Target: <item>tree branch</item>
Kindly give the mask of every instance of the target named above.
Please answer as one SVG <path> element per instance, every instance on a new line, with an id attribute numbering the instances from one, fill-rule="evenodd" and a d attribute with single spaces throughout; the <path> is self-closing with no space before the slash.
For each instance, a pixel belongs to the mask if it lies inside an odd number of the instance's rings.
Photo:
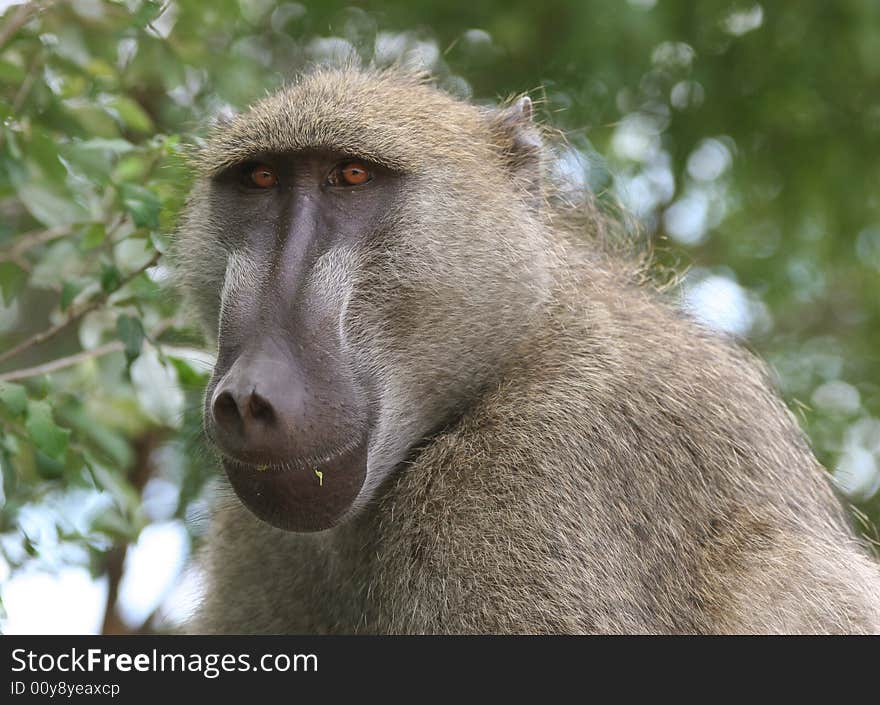
<path id="1" fill-rule="evenodd" d="M 62 321 L 47 329 L 28 338 L 0 355 L 0 364 L 35 346 L 42 344 L 54 337 L 72 323 L 80 319 L 88 313 L 98 308 L 105 303 L 109 296 L 120 289 L 146 270 L 157 263 L 162 253 L 156 252 L 148 262 L 122 279 L 119 285 L 111 291 L 103 293 L 71 313 Z"/>
<path id="2" fill-rule="evenodd" d="M 25 77 L 13 101 L 11 113 L 14 116 L 21 110 L 40 71 L 44 58 L 39 51 L 32 60 Z"/>
<path id="3" fill-rule="evenodd" d="M 130 543 L 120 538 L 106 555 L 106 564 L 108 579 L 108 588 L 101 634 L 127 634 L 131 632 L 119 616 L 117 609 L 119 589 L 124 573 L 124 563 Z M 135 459 L 134 467 L 128 472 L 128 481 L 140 497 L 144 488 L 154 471 L 153 452 L 162 442 L 164 434 L 160 431 L 149 431 L 134 441 Z"/>
<path id="4" fill-rule="evenodd" d="M 17 262 L 25 253 L 34 247 L 68 235 L 72 232 L 72 226 L 68 225 L 63 225 L 43 230 L 35 230 L 24 234 L 17 238 L 15 242 L 8 248 L 0 252 L 0 262 L 5 261 L 13 261 Z"/>
<path id="5" fill-rule="evenodd" d="M 25 77 L 16 94 L 10 111 L 10 115 L 14 116 L 18 113 L 25 103 L 36 80 L 43 62 L 43 57 L 42 52 L 37 52 L 32 60 Z M 4 131 L 0 133 L 0 148 L 5 144 L 7 132 Z"/>
<path id="6" fill-rule="evenodd" d="M 0 382 L 11 382 L 51 373 L 77 364 L 88 359 L 101 357 L 116 352 L 124 351 L 124 344 L 120 341 L 114 341 L 88 350 L 85 350 L 35 366 L 13 370 L 0 374 Z M 173 318 L 160 322 L 148 336 L 151 341 L 155 341 L 165 330 L 174 325 Z"/>
<path id="7" fill-rule="evenodd" d="M 43 364 L 27 368 L 23 368 L 0 374 L 0 382 L 8 382 L 20 380 L 51 373 L 77 364 L 88 359 L 100 357 L 115 352 L 124 350 L 124 344 L 120 341 L 114 341 L 89 350 L 84 350 L 66 357 L 56 359 Z"/>
<path id="8" fill-rule="evenodd" d="M 45 4 L 47 7 L 53 3 L 28 2 L 21 5 L 10 15 L 9 19 L 0 31 L 0 49 L 31 19 L 31 17 L 44 8 Z"/>

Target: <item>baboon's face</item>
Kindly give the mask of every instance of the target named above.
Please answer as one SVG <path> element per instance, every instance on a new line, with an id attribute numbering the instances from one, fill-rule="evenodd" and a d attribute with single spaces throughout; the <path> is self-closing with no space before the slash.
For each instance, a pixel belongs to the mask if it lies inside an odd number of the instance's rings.
<path id="1" fill-rule="evenodd" d="M 227 225 L 229 252 L 221 299 L 218 360 L 205 399 L 205 426 L 211 440 L 224 452 L 226 473 L 240 498 L 258 516 L 274 525 L 293 530 L 323 529 L 335 523 L 352 505 L 366 479 L 368 443 L 377 418 L 369 379 L 351 351 L 351 335 L 345 319 L 352 292 L 352 259 L 370 239 L 383 231 L 399 199 L 400 175 L 386 168 L 331 151 L 307 151 L 255 155 L 254 159 L 225 169 L 213 179 L 210 195 L 212 214 Z"/>
<path id="2" fill-rule="evenodd" d="M 204 400 L 206 434 L 221 451 L 227 475 L 241 500 L 260 518 L 285 530 L 312 531 L 331 527 L 358 511 L 425 437 L 441 429 L 491 381 L 530 315 L 547 298 L 546 244 L 538 239 L 530 210 L 491 143 L 487 115 L 428 88 L 345 72 L 315 76 L 236 119 L 206 149 L 211 163 L 194 190 L 177 246 L 184 283 L 218 341 L 218 360 Z"/>

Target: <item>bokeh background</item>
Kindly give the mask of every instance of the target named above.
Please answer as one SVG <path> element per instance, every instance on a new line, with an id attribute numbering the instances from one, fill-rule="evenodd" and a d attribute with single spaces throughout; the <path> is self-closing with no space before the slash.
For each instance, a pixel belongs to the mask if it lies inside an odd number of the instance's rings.
<path id="1" fill-rule="evenodd" d="M 242 108 L 312 63 L 352 59 L 430 68 L 443 88 L 484 104 L 527 90 L 539 103 L 540 118 L 566 134 L 555 167 L 574 185 L 592 190 L 611 212 L 632 214 L 632 236 L 648 242 L 660 266 L 682 273 L 675 295 L 702 322 L 739 338 L 771 364 L 780 389 L 849 503 L 865 537 L 875 539 L 880 503 L 880 3 L 858 0 L 821 3 L 660 0 L 410 0 L 406 2 L 122 0 L 18 3 L 0 0 L 0 558 L 1 629 L 6 632 L 142 632 L 176 628 L 199 593 L 199 567 L 190 560 L 205 529 L 206 497 L 215 470 L 199 442 L 200 391 L 213 354 L 177 308 L 163 256 L 190 179 L 184 158 L 216 114 Z"/>

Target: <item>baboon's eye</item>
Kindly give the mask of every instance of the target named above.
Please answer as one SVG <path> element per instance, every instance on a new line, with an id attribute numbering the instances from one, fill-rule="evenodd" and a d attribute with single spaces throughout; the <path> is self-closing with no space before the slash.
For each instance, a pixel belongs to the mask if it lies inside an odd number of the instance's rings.
<path id="1" fill-rule="evenodd" d="M 263 189 L 268 189 L 274 187 L 278 181 L 277 176 L 273 168 L 265 164 L 256 164 L 245 169 L 245 181 L 246 185 Z"/>
<path id="2" fill-rule="evenodd" d="M 371 180 L 373 176 L 371 170 L 361 161 L 353 160 L 342 163 L 336 166 L 330 174 L 328 178 L 328 184 L 335 186 L 355 186 L 367 183 Z"/>

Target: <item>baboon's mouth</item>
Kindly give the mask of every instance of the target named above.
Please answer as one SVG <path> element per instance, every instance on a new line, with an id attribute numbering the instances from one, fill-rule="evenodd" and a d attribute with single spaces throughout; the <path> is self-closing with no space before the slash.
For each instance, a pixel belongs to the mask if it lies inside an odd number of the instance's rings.
<path id="1" fill-rule="evenodd" d="M 244 505 L 260 519 L 278 528 L 290 531 L 311 532 L 331 528 L 345 515 L 360 491 L 366 475 L 367 436 L 341 451 L 313 461 L 293 460 L 288 462 L 263 464 L 242 462 L 224 457 L 223 466 L 233 488 Z"/>

